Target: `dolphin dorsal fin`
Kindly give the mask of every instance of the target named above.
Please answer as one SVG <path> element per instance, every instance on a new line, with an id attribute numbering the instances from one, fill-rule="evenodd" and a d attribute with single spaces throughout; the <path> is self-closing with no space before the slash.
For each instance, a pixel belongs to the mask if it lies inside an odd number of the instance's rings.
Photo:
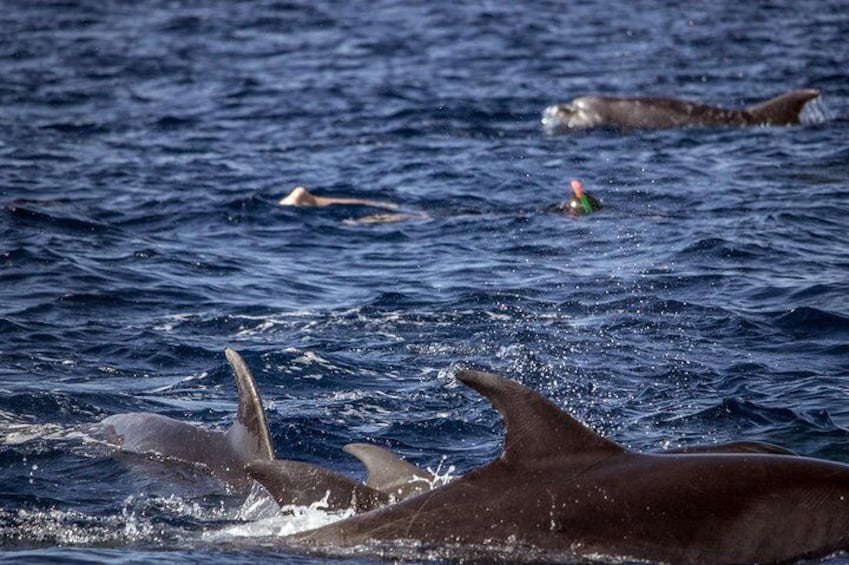
<path id="1" fill-rule="evenodd" d="M 431 473 L 405 461 L 395 454 L 388 450 L 371 444 L 361 443 L 353 443 L 344 446 L 344 451 L 358 458 L 366 467 L 368 474 L 366 485 L 377 490 L 403 499 L 412 494 L 430 489 L 436 477 Z"/>
<path id="2" fill-rule="evenodd" d="M 800 113 L 807 102 L 819 96 L 819 90 L 813 89 L 793 90 L 756 105 L 748 107 L 747 111 L 756 119 L 759 124 L 780 126 L 800 123 Z"/>
<path id="3" fill-rule="evenodd" d="M 352 508 L 357 512 L 365 512 L 390 503 L 390 497 L 386 494 L 355 482 L 345 476 L 319 466 L 302 462 L 282 460 L 256 461 L 245 466 L 249 476 L 264 486 L 280 506 L 294 505 L 303 506 L 315 504 L 324 501 L 327 510 L 336 511 Z"/>
<path id="4" fill-rule="evenodd" d="M 229 445 L 239 456 L 242 461 L 246 463 L 257 460 L 270 460 L 274 458 L 274 453 L 270 438 L 263 405 L 252 374 L 241 355 L 229 347 L 225 349 L 225 355 L 233 371 L 236 383 L 238 395 L 238 408 L 236 420 L 226 434 Z"/>
<path id="5" fill-rule="evenodd" d="M 455 375 L 457 379 L 486 397 L 499 412 L 505 425 L 505 443 L 501 459 L 508 463 L 518 464 L 529 459 L 542 459 L 550 457 L 580 455 L 596 455 L 603 457 L 623 452 L 624 448 L 594 432 L 561 410 L 557 405 L 530 389 L 516 382 L 494 374 L 472 370 L 462 370 Z"/>

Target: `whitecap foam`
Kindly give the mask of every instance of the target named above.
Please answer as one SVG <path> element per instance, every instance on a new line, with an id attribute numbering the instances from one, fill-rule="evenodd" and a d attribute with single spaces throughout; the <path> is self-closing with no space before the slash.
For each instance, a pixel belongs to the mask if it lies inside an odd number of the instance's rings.
<path id="1" fill-rule="evenodd" d="M 38 424 L 16 423 L 7 423 L 5 422 L 0 425 L 0 444 L 8 446 L 15 446 L 25 444 L 37 439 L 45 438 L 60 433 L 61 427 L 54 424 Z"/>
<path id="2" fill-rule="evenodd" d="M 131 496 L 125 503 L 120 513 L 109 516 L 92 516 L 75 510 L 51 509 L 38 510 L 22 509 L 15 511 L 0 511 L 0 540 L 18 541 L 29 544 L 36 543 L 77 546 L 86 546 L 111 542 L 129 542 L 158 540 L 159 535 L 152 522 L 134 509 L 134 501 Z"/>
<path id="3" fill-rule="evenodd" d="M 799 117 L 801 123 L 805 125 L 810 125 L 821 124 L 834 118 L 833 114 L 822 100 L 822 96 L 818 96 L 805 104 L 800 112 Z"/>
<path id="4" fill-rule="evenodd" d="M 456 467 L 453 465 L 448 465 L 443 469 L 447 459 L 444 455 L 435 469 L 428 467 L 425 469 L 433 476 L 431 480 L 421 478 L 428 483 L 431 490 L 438 488 L 447 484 L 456 478 Z"/>

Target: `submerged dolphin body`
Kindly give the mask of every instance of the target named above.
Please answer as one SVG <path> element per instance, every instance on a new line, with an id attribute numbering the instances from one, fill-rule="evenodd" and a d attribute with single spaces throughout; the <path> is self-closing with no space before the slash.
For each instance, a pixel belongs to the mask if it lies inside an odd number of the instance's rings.
<path id="1" fill-rule="evenodd" d="M 281 506 L 296 505 L 305 506 L 322 502 L 326 510 L 334 511 L 351 509 L 358 513 L 366 512 L 432 489 L 439 479 L 434 474 L 410 464 L 388 450 L 371 444 L 357 443 L 344 446 L 344 450 L 358 458 L 366 467 L 368 474 L 366 484 L 359 483 L 343 475 L 313 464 L 287 460 L 259 461 L 247 465 L 247 474 L 265 487 Z"/>
<path id="2" fill-rule="evenodd" d="M 363 550 L 387 556 L 409 557 L 432 551 L 443 557 L 508 557 L 512 561 L 564 560 L 610 558 L 683 563 L 774 563 L 824 555 L 849 546 L 849 466 L 805 457 L 758 453 L 636 454 L 592 432 L 536 392 L 502 377 L 478 371 L 461 371 L 456 378 L 485 396 L 501 414 L 507 433 L 500 458 L 446 485 L 405 500 L 310 531 L 286 537 L 286 546 L 314 552 L 332 554 Z"/>
<path id="3" fill-rule="evenodd" d="M 806 103 L 820 95 L 817 89 L 805 89 L 788 92 L 767 101 L 742 110 L 725 109 L 681 100 L 666 98 L 623 98 L 599 96 L 587 96 L 574 99 L 571 103 L 553 105 L 543 110 L 542 125 L 548 130 L 605 127 L 624 129 L 657 129 L 691 127 L 752 126 L 785 126 L 799 124 L 801 112 Z"/>
<path id="4" fill-rule="evenodd" d="M 387 494 L 397 500 L 401 500 L 432 489 L 439 479 L 436 475 L 429 470 L 425 470 L 405 461 L 390 451 L 372 444 L 360 443 L 353 443 L 345 446 L 344 451 L 358 458 L 365 466 L 368 474 L 366 482 L 366 486 Z"/>
<path id="5" fill-rule="evenodd" d="M 215 476 L 233 486 L 242 489 L 250 486 L 252 482 L 245 472 L 245 465 L 253 461 L 273 459 L 274 455 L 261 399 L 251 372 L 240 355 L 228 347 L 224 352 L 234 373 L 238 394 L 238 408 L 236 420 L 227 431 L 217 431 L 203 428 L 154 413 L 131 413 L 109 416 L 101 422 L 113 442 L 117 443 L 124 452 L 155 455 L 166 459 L 201 465 Z"/>
<path id="6" fill-rule="evenodd" d="M 354 481 L 346 476 L 314 464 L 288 460 L 274 460 L 270 461 L 257 461 L 246 466 L 250 476 L 265 487 L 280 506 L 307 506 L 321 502 L 324 510 L 335 511 L 352 509 L 355 513 L 363 513 L 390 504 L 393 500 L 390 495 Z"/>

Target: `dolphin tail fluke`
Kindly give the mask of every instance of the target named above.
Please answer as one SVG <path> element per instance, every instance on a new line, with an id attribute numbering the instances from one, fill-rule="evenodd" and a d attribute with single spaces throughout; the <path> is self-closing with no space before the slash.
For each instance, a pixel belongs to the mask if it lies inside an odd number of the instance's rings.
<path id="1" fill-rule="evenodd" d="M 405 461 L 390 451 L 374 445 L 362 443 L 352 443 L 343 447 L 344 451 L 358 458 L 366 467 L 368 474 L 366 485 L 374 489 L 390 495 L 399 500 L 431 489 L 437 478 L 431 473 Z"/>
<path id="2" fill-rule="evenodd" d="M 306 506 L 322 502 L 326 505 L 325 510 L 338 511 L 352 508 L 357 512 L 365 512 L 390 503 L 389 495 L 353 481 L 345 476 L 316 465 L 301 462 L 281 460 L 257 461 L 247 465 L 246 470 L 250 476 L 264 486 L 281 506 L 293 505 Z"/>
<path id="3" fill-rule="evenodd" d="M 802 89 L 788 92 L 759 104 L 749 107 L 748 111 L 755 119 L 758 124 L 763 125 L 782 126 L 799 124 L 801 111 L 807 102 L 819 96 L 820 92 L 816 89 Z"/>
<path id="4" fill-rule="evenodd" d="M 534 391 L 511 380 L 489 373 L 464 369 L 456 374 L 457 379 L 485 396 L 500 413 L 505 424 L 505 444 L 501 459 L 509 463 L 518 464 L 527 459 L 541 459 L 553 456 L 586 455 L 596 454 L 600 458 L 624 452 L 624 448 L 602 437 L 572 418 L 552 402 Z"/>
<path id="5" fill-rule="evenodd" d="M 226 357 L 233 371 L 236 382 L 238 394 L 238 411 L 236 420 L 226 434 L 226 439 L 230 446 L 245 464 L 258 460 L 270 460 L 274 458 L 274 452 L 271 442 L 262 401 L 252 374 L 241 355 L 229 347 L 224 349 Z"/>

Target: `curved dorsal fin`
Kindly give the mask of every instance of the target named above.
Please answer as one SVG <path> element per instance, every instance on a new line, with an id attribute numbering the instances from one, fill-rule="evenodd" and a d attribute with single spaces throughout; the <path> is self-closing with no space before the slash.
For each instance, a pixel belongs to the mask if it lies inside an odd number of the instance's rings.
<path id="1" fill-rule="evenodd" d="M 238 408 L 236 420 L 226 434 L 227 440 L 230 446 L 239 456 L 242 461 L 246 463 L 257 460 L 270 460 L 274 458 L 274 453 L 269 434 L 263 405 L 252 374 L 241 355 L 229 347 L 225 349 L 225 355 L 234 373 L 238 394 Z"/>
<path id="2" fill-rule="evenodd" d="M 379 491 L 392 495 L 398 499 L 403 499 L 417 493 L 431 489 L 435 479 L 433 474 L 405 461 L 390 451 L 372 444 L 360 443 L 352 443 L 344 446 L 343 450 L 359 459 L 366 467 L 368 474 L 366 485 Z"/>
<path id="3" fill-rule="evenodd" d="M 472 370 L 462 370 L 455 375 L 458 380 L 485 396 L 499 412 L 505 425 L 505 443 L 501 459 L 507 463 L 518 464 L 530 459 L 542 459 L 550 457 L 597 454 L 600 458 L 626 451 L 621 446 L 602 437 L 568 415 L 552 402 L 530 389 L 514 381 L 489 373 Z"/>
<path id="4" fill-rule="evenodd" d="M 302 462 L 281 460 L 257 461 L 246 465 L 248 475 L 263 485 L 281 506 L 292 505 L 305 506 L 325 501 L 327 510 L 336 511 L 352 508 L 357 512 L 365 512 L 388 504 L 390 500 L 388 495 L 353 481 L 345 476 L 316 465 Z"/>
<path id="5" fill-rule="evenodd" d="M 807 102 L 819 96 L 820 92 L 815 89 L 805 89 L 788 92 L 748 108 L 747 111 L 756 118 L 759 124 L 768 125 L 791 125 L 800 123 L 800 113 Z"/>

